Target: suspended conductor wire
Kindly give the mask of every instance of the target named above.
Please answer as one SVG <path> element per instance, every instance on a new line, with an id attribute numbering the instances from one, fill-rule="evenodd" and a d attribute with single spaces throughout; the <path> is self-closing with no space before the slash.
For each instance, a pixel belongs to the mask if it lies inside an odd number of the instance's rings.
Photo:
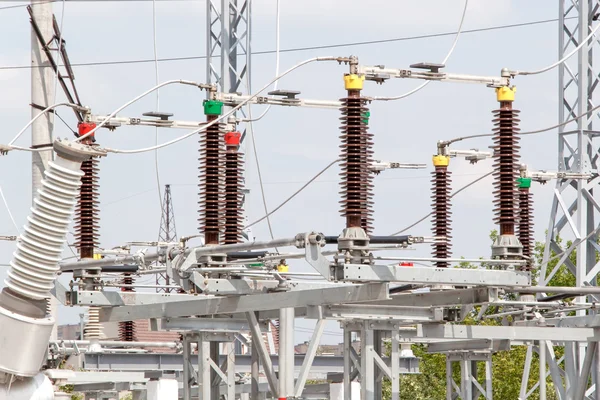
<path id="1" fill-rule="evenodd" d="M 257 119 L 252 119 L 252 104 L 248 103 L 248 128 L 250 133 L 254 158 L 257 170 L 264 212 L 267 214 L 267 223 L 269 232 L 271 239 L 274 239 L 274 235 L 272 226 L 268 212 L 268 207 L 265 194 L 261 168 L 256 143 L 256 139 L 253 127 L 253 122 L 259 120 L 265 116 L 272 106 L 270 104 Z M 276 5 L 276 57 L 275 76 L 279 76 L 279 47 L 280 0 L 277 0 Z M 251 92 L 251 83 L 249 74 L 246 74 L 248 92 Z M 276 81 L 273 86 L 273 90 L 276 90 L 279 81 Z"/>
<path id="2" fill-rule="evenodd" d="M 487 173 L 472 181 L 466 185 L 462 187 L 450 195 L 450 198 L 452 198 L 468 188 L 473 185 L 491 175 L 493 171 Z M 433 214 L 433 212 L 429 213 L 422 218 L 414 223 L 403 229 L 394 233 L 390 236 L 395 236 L 404 232 L 408 230 L 417 225 L 425 220 Z"/>
<path id="3" fill-rule="evenodd" d="M 12 223 L 16 230 L 16 231 L 20 236 L 20 230 L 17 224 L 16 223 L 12 213 L 10 209 L 7 201 L 4 195 L 2 188 L 0 186 L 0 196 L 1 196 L 6 209 L 9 216 L 12 222 Z"/>
<path id="4" fill-rule="evenodd" d="M 560 65 L 564 63 L 571 57 L 580 50 L 583 46 L 587 44 L 589 40 L 593 37 L 600 27 L 599 23 L 590 33 L 585 39 L 581 41 L 581 43 L 570 52 L 561 59 L 554 63 L 544 68 L 538 70 L 530 71 L 514 71 L 514 76 L 521 75 L 535 75 L 543 73 L 553 69 Z"/>
<path id="5" fill-rule="evenodd" d="M 37 151 L 34 149 L 29 149 L 17 147 L 13 145 L 24 132 L 39 118 L 44 115 L 48 112 L 53 110 L 56 108 L 63 106 L 67 106 L 75 109 L 82 110 L 82 107 L 76 104 L 66 102 L 62 102 L 49 106 L 43 110 L 28 122 L 25 127 L 21 129 L 15 137 L 9 142 L 8 146 L 18 150 L 33 151 Z M 43 148 L 38 150 L 44 150 Z"/>
<path id="6" fill-rule="evenodd" d="M 275 55 L 275 76 L 279 76 L 280 64 L 280 0 L 276 0 L 276 22 Z M 260 116 L 254 119 L 253 120 L 250 114 L 248 120 L 244 120 L 244 122 L 253 122 L 261 120 L 268 112 L 272 106 L 270 103 Z M 278 84 L 279 81 L 276 81 L 273 86 L 273 91 L 277 90 Z M 265 208 L 265 212 L 267 211 Z"/>
<path id="7" fill-rule="evenodd" d="M 268 209 L 262 176 L 258 154 L 256 144 L 256 140 L 253 127 L 252 118 L 251 103 L 248 106 L 248 111 L 249 121 L 248 128 L 250 132 L 250 139 L 252 143 L 252 148 L 258 176 L 261 195 L 264 211 L 266 214 L 267 223 L 269 232 L 271 239 L 274 239 L 274 235 L 270 219 L 270 214 L 268 213 Z M 243 228 L 246 229 L 252 225 L 250 225 Z M 249 81 L 248 84 L 249 87 Z"/>
<path id="8" fill-rule="evenodd" d="M 297 69 L 312 62 L 323 61 L 338 61 L 340 57 L 326 56 L 324 57 L 314 57 L 303 61 L 293 66 L 279 75 L 275 77 L 264 86 L 260 90 L 241 102 L 226 113 L 214 120 L 193 131 L 171 140 L 155 146 L 145 148 L 130 150 L 124 150 L 105 148 L 106 151 L 121 154 L 133 154 L 146 152 L 165 147 L 183 140 L 205 130 L 209 127 L 224 120 L 258 96 L 265 90 L 275 82 Z M 129 101 L 114 111 L 93 129 L 89 132 L 75 139 L 76 143 L 91 135 L 106 124 L 121 111 L 154 91 L 162 87 L 173 84 L 180 84 L 200 87 L 200 83 L 184 80 L 170 80 L 157 85 Z M 66 105 L 79 109 L 83 108 L 75 104 L 67 103 L 61 103 L 46 108 L 30 121 L 26 126 L 9 144 L 12 149 L 26 151 L 35 152 L 48 151 L 52 147 L 35 149 L 29 149 L 11 145 L 37 118 L 49 111 L 59 106 Z"/>
<path id="9" fill-rule="evenodd" d="M 275 82 L 297 69 L 312 62 L 323 61 L 337 61 L 338 57 L 329 56 L 325 57 L 316 57 L 305 60 L 293 66 L 274 78 L 259 90 L 222 115 L 209 123 L 204 125 L 200 128 L 176 138 L 156 146 L 132 150 L 124 150 L 105 148 L 109 152 L 124 154 L 132 154 L 141 153 L 168 146 L 178 142 L 205 130 L 209 127 L 226 119 L 238 110 L 258 96 Z"/>
<path id="10" fill-rule="evenodd" d="M 548 127 L 531 131 L 521 132 L 516 133 L 520 136 L 536 134 L 546 132 L 557 128 L 562 127 L 572 122 L 576 121 L 593 112 L 600 109 L 600 105 L 599 105 L 592 108 L 586 112 L 572 118 L 564 122 Z M 491 137 L 495 134 L 478 134 L 476 135 L 465 136 L 456 138 L 444 142 L 448 145 L 459 141 L 476 138 L 487 137 Z"/>
<path id="11" fill-rule="evenodd" d="M 155 84 L 158 85 L 160 81 L 159 76 L 158 56 L 157 49 L 157 21 L 156 4 L 156 0 L 152 0 L 152 13 L 153 35 L 153 48 L 154 56 L 155 78 Z M 163 210 L 163 205 L 161 192 L 160 175 L 159 171 L 158 148 L 154 152 L 156 181 L 157 185 L 160 209 Z M 156 111 L 158 112 L 160 108 L 160 90 L 156 89 Z M 156 125 L 155 130 L 155 145 L 158 145 L 159 128 Z"/>
<path id="12" fill-rule="evenodd" d="M 269 213 L 257 220 L 244 227 L 246 229 L 268 218 L 280 209 L 286 204 L 303 191 L 307 187 L 330 168 L 337 163 L 341 161 L 341 159 L 336 159 L 329 164 L 314 176 L 300 188 Z"/>
<path id="13" fill-rule="evenodd" d="M 458 29 L 455 36 L 453 43 L 449 51 L 441 63 L 445 65 L 453 53 L 456 47 L 460 37 L 465 19 L 466 14 L 468 7 L 469 0 L 465 0 L 465 3 L 462 14 Z M 391 97 L 372 97 L 373 100 L 385 101 L 389 101 L 402 99 L 407 97 L 419 91 L 429 84 L 431 81 L 427 80 L 412 90 L 399 96 Z"/>

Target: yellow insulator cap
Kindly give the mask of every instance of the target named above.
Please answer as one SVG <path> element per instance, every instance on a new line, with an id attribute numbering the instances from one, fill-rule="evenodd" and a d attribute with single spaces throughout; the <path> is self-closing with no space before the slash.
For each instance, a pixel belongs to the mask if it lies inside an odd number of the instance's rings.
<path id="1" fill-rule="evenodd" d="M 285 264 L 281 264 L 277 266 L 277 271 L 285 273 L 285 272 L 289 272 L 289 266 Z"/>
<path id="2" fill-rule="evenodd" d="M 100 254 L 94 254 L 93 257 L 94 260 L 98 260 L 102 259 L 102 255 Z"/>
<path id="3" fill-rule="evenodd" d="M 362 90 L 363 88 L 363 83 L 365 79 L 364 75 L 349 74 L 345 74 L 344 77 L 345 89 L 348 90 Z"/>
<path id="4" fill-rule="evenodd" d="M 516 87 L 512 86 L 514 87 L 503 86 L 503 87 L 496 88 L 497 100 L 497 101 L 502 102 L 511 102 L 515 100 Z"/>
<path id="5" fill-rule="evenodd" d="M 446 167 L 449 165 L 450 157 L 442 155 L 437 155 L 433 156 L 433 165 L 436 167 Z"/>

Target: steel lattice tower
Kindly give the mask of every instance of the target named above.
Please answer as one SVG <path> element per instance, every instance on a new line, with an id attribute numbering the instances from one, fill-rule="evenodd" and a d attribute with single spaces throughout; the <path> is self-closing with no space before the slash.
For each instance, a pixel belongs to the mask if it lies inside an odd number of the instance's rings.
<path id="1" fill-rule="evenodd" d="M 251 14 L 251 0 L 207 0 L 207 83 L 218 84 L 218 91 L 230 93 L 241 91 L 240 89 L 249 86 L 250 78 L 251 40 L 250 26 Z"/>
<path id="2" fill-rule="evenodd" d="M 162 211 L 160 227 L 158 241 L 165 243 L 172 242 L 177 240 L 177 236 L 171 192 L 171 188 L 169 184 L 165 184 L 164 198 L 162 204 Z M 170 280 L 166 272 L 164 273 L 160 273 L 156 275 L 156 285 L 164 285 L 169 286 Z M 157 288 L 157 292 L 164 292 L 168 293 L 172 290 L 168 288 Z"/>
<path id="3" fill-rule="evenodd" d="M 578 118 L 576 129 L 574 123 L 558 129 L 558 171 L 579 174 L 591 174 L 592 179 L 559 179 L 555 189 L 538 284 L 546 287 L 561 267 L 574 276 L 576 287 L 596 285 L 600 264 L 597 260 L 598 250 L 598 215 L 600 204 L 594 197 L 594 191 L 598 192 L 598 162 L 600 147 L 599 132 L 593 130 L 593 121 L 598 117 L 595 113 Z M 580 343 L 566 342 L 564 360 L 556 358 L 552 342 L 540 341 L 537 347 L 540 358 L 541 375 L 545 373 L 546 363 L 560 399 L 583 398 L 600 398 L 600 391 L 595 389 L 598 384 L 599 359 L 597 342 Z M 592 38 L 576 54 L 559 67 L 559 124 L 587 112 L 598 103 L 598 88 L 600 68 L 594 66 L 593 57 L 599 43 Z M 572 51 L 590 35 L 600 4 L 600 0 L 559 0 L 559 60 Z M 594 296 L 574 298 L 576 303 L 597 302 L 599 298 Z M 589 314 L 584 310 L 578 310 L 577 316 L 584 318 Z M 521 398 L 526 398 L 527 387 L 521 387 Z M 544 380 L 540 380 L 540 391 L 546 392 Z M 529 347 L 527 358 L 530 366 L 532 348 Z M 568 240 L 574 241 L 570 247 L 565 244 Z M 558 263 L 553 257 L 559 254 Z M 530 370 L 526 364 L 525 372 Z M 591 388 L 587 381 L 593 382 Z"/>
<path id="4" fill-rule="evenodd" d="M 251 0 L 208 0 L 206 5 L 207 27 L 207 34 L 206 83 L 211 84 L 216 84 L 218 91 L 228 93 L 242 92 L 251 93 L 251 88 Z M 244 146 L 243 154 L 250 154 L 247 147 L 248 142 L 244 143 L 246 136 L 245 123 L 237 128 L 242 133 L 240 144 Z M 247 199 L 244 194 L 242 208 Z M 241 108 L 240 113 L 245 117 L 245 112 Z M 246 232 L 242 232 L 243 236 L 247 238 Z M 247 189 L 243 192 L 248 193 Z"/>

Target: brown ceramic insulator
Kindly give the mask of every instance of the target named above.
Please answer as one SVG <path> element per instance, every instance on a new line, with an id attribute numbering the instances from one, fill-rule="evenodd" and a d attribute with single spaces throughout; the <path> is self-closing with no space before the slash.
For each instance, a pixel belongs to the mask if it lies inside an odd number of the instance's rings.
<path id="1" fill-rule="evenodd" d="M 512 109 L 512 102 L 500 102 L 500 109 L 494 111 L 494 172 L 495 184 L 494 195 L 495 221 L 499 226 L 501 235 L 513 235 L 515 232 L 515 221 L 518 213 L 517 206 L 517 188 L 516 181 L 519 175 L 519 138 L 517 135 L 519 131 L 518 125 L 519 119 L 517 118 L 519 111 Z"/>
<path id="2" fill-rule="evenodd" d="M 224 244 L 242 243 L 243 219 L 243 208 L 242 210 L 243 195 L 242 191 L 243 187 L 243 154 L 238 151 L 238 146 L 227 146 L 225 154 L 225 215 L 224 220 L 225 224 L 224 229 Z"/>
<path id="3" fill-rule="evenodd" d="M 206 244 L 219 244 L 220 236 L 222 232 L 222 215 L 223 193 L 222 189 L 224 181 L 223 166 L 223 133 L 222 124 L 216 124 L 209 126 L 201 135 L 200 144 L 199 191 L 200 197 L 199 204 L 200 216 L 199 220 L 200 226 L 200 232 L 204 234 Z M 216 115 L 209 115 L 206 120 L 210 122 L 218 118 Z"/>
<path id="4" fill-rule="evenodd" d="M 341 189 L 340 193 L 342 197 L 340 213 L 346 218 L 346 227 L 361 227 L 368 233 L 372 231 L 373 200 L 373 176 L 370 170 L 373 159 L 373 135 L 368 133 L 364 115 L 368 112 L 365 99 L 361 97 L 359 90 L 349 90 L 347 98 L 341 99 L 342 105 L 341 109 L 342 115 L 340 119 L 342 122 L 340 139 L 341 139 Z"/>
<path id="5" fill-rule="evenodd" d="M 523 247 L 523 255 L 526 257 L 531 257 L 534 244 L 533 233 L 533 197 L 528 188 L 519 188 L 519 212 L 518 235 L 519 240 Z"/>
<path id="6" fill-rule="evenodd" d="M 79 251 L 81 258 L 93 258 L 94 254 L 94 249 L 98 247 L 99 233 L 98 234 L 99 211 L 99 193 L 98 189 L 99 173 L 99 161 L 96 157 L 83 162 L 81 168 L 84 173 L 81 179 L 81 185 L 77 201 L 75 216 L 75 244 Z M 91 145 L 97 145 L 88 140 L 84 139 L 84 144 Z"/>
<path id="7" fill-rule="evenodd" d="M 136 336 L 135 325 L 134 321 L 123 321 L 119 323 L 119 340 L 128 342 L 136 340 Z M 135 279 L 129 274 L 124 274 L 124 277 L 122 281 L 123 285 L 133 285 Z M 121 289 L 122 292 L 135 292 L 134 287 L 126 286 Z"/>
<path id="8" fill-rule="evenodd" d="M 432 197 L 433 216 L 432 220 L 433 224 L 433 237 L 446 237 L 446 243 L 433 243 L 433 257 L 440 259 L 445 259 L 451 256 L 451 197 L 451 173 L 446 166 L 437 166 L 432 174 Z M 441 268 L 445 268 L 449 266 L 449 262 L 444 261 L 435 262 L 436 267 Z"/>

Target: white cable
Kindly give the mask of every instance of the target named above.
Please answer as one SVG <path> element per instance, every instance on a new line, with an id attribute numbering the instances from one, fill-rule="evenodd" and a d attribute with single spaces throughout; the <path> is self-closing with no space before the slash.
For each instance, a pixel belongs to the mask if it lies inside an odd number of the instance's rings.
<path id="1" fill-rule="evenodd" d="M 74 142 L 78 142 L 89 136 L 93 134 L 100 128 L 110 121 L 110 119 L 116 116 L 119 112 L 156 90 L 162 87 L 173 84 L 181 84 L 186 85 L 195 86 L 199 87 L 200 84 L 196 82 L 184 80 L 170 80 L 159 84 L 146 91 L 133 99 L 127 102 L 109 115 L 99 124 L 93 129 L 89 132 L 77 138 Z"/>
<path id="2" fill-rule="evenodd" d="M 457 32 L 455 38 L 451 47 L 445 58 L 443 59 L 442 63 L 444 66 L 453 53 L 457 45 L 460 36 L 462 32 L 463 24 L 465 20 L 466 13 L 468 6 L 469 0 L 465 0 L 465 4 Z M 398 96 L 392 97 L 373 97 L 372 100 L 385 101 L 389 101 L 402 99 L 411 95 L 419 91 L 429 84 L 431 81 L 427 80 L 418 86 L 414 89 L 408 92 Z"/>
<path id="3" fill-rule="evenodd" d="M 158 85 L 160 80 L 159 77 L 158 54 L 157 51 L 157 30 L 156 7 L 156 0 L 152 0 L 152 5 L 153 27 L 153 47 L 154 55 L 155 77 L 155 84 Z M 163 207 L 161 189 L 159 167 L 158 152 L 157 148 L 154 153 L 155 165 L 156 181 L 158 190 L 159 204 L 162 212 Z M 156 111 L 158 112 L 160 108 L 160 90 L 156 90 Z M 159 128 L 157 125 L 155 128 L 155 145 L 158 145 L 158 136 Z"/>
<path id="4" fill-rule="evenodd" d="M 327 57 L 316 57 L 305 60 L 295 65 L 274 78 L 258 91 L 223 115 L 198 129 L 159 145 L 146 148 L 131 150 L 124 150 L 105 148 L 106 151 L 114 153 L 125 154 L 132 154 L 145 152 L 154 150 L 156 148 L 162 148 L 178 142 L 205 130 L 209 127 L 227 118 L 239 109 L 254 99 L 275 82 L 297 69 L 307 64 L 318 61 L 335 61 L 339 59 L 336 57 L 329 56 Z"/>
<path id="5" fill-rule="evenodd" d="M 15 221 L 15 220 L 11 212 L 6 199 L 4 195 L 1 186 L 0 189 L 0 196 L 1 196 L 8 214 L 19 236 L 21 232 L 19 228 Z"/>
<path id="6" fill-rule="evenodd" d="M 264 212 L 267 214 L 267 225 L 271 239 L 274 239 L 274 234 L 270 218 L 268 213 L 268 209 L 259 158 L 256 143 L 256 139 L 253 127 L 253 122 L 262 119 L 270 109 L 272 105 L 269 105 L 259 117 L 255 119 L 252 118 L 252 104 L 248 103 L 248 119 L 245 121 L 248 122 L 248 129 L 250 133 L 250 139 L 252 143 L 252 148 L 259 182 Z M 280 58 L 279 47 L 280 25 L 280 0 L 276 0 L 276 57 L 275 76 L 279 76 Z M 251 92 L 251 84 L 249 74 L 246 74 L 248 92 Z M 273 84 L 273 89 L 276 90 L 278 85 L 278 80 Z M 275 250 L 278 251 L 277 247 Z"/>
<path id="7" fill-rule="evenodd" d="M 280 63 L 280 0 L 276 0 L 276 35 L 275 52 L 276 56 L 275 69 L 275 76 L 279 75 Z M 253 122 L 261 120 L 264 116 L 268 113 L 272 106 L 272 104 L 269 104 L 262 114 L 258 117 L 253 120 L 250 114 L 248 119 L 243 120 L 243 122 Z M 277 90 L 278 82 L 277 80 L 273 85 L 273 90 Z"/>
<path id="8" fill-rule="evenodd" d="M 295 65 L 274 78 L 261 89 L 257 92 L 233 108 L 227 113 L 196 130 L 174 139 L 156 146 L 134 150 L 122 150 L 105 148 L 106 150 L 114 153 L 129 154 L 141 153 L 168 146 L 178 142 L 204 130 L 210 126 L 223 120 L 248 103 L 258 96 L 272 84 L 295 70 L 310 63 L 318 61 L 337 61 L 339 57 L 328 56 L 323 57 L 316 57 L 305 60 Z M 132 104 L 156 90 L 162 87 L 173 84 L 180 84 L 200 87 L 200 83 L 184 80 L 169 80 L 153 87 L 140 95 L 129 101 L 114 111 L 92 130 L 73 141 L 78 142 L 93 134 L 100 128 L 106 124 L 118 113 Z M 12 149 L 33 152 L 49 151 L 52 148 L 30 149 L 12 145 L 20 136 L 35 120 L 49 111 L 59 106 L 68 106 L 73 108 L 82 109 L 79 105 L 68 103 L 59 103 L 48 107 L 30 121 L 16 136 L 9 144 Z"/>
<path id="9" fill-rule="evenodd" d="M 8 146 L 19 150 L 23 150 L 23 148 L 12 146 L 15 141 L 35 122 L 38 118 L 44 115 L 48 112 L 52 110 L 61 106 L 66 106 L 77 109 L 82 109 L 79 105 L 71 103 L 66 102 L 62 102 L 49 106 L 43 110 L 32 119 L 28 123 L 9 143 Z M 36 149 L 24 149 L 27 150 L 36 151 Z M 37 149 L 38 152 L 41 149 Z"/>
<path id="10" fill-rule="evenodd" d="M 514 72 L 515 76 L 518 75 L 534 75 L 543 73 L 548 71 L 562 64 L 582 48 L 595 34 L 600 28 L 600 24 L 598 24 L 584 40 L 574 49 L 572 51 L 556 62 L 544 68 L 538 70 L 532 71 L 522 71 L 524 72 L 516 71 Z"/>

